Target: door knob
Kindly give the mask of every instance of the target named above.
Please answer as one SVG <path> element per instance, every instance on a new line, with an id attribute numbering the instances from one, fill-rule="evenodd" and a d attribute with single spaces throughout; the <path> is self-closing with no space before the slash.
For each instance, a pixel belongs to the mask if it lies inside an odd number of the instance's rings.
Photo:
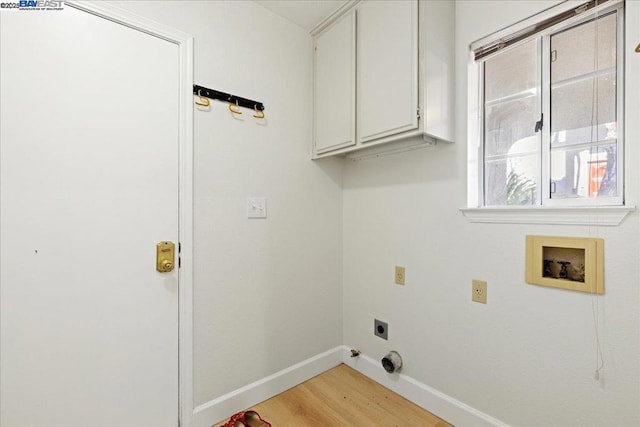
<path id="1" fill-rule="evenodd" d="M 173 242 L 165 241 L 157 244 L 156 257 L 156 268 L 158 272 L 164 272 L 162 273 L 170 272 L 174 269 L 175 261 L 175 245 Z"/>

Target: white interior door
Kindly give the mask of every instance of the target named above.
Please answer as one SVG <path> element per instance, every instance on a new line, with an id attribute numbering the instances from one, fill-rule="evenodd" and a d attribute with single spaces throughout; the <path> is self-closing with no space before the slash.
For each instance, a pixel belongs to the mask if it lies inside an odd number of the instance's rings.
<path id="1" fill-rule="evenodd" d="M 177 426 L 178 420 L 178 272 L 160 273 L 155 270 L 155 244 L 160 241 L 178 241 L 179 57 L 177 45 L 123 25 L 68 7 L 61 11 L 17 11 L 0 14 L 0 385 L 0 423 L 3 427 L 26 426 Z"/>

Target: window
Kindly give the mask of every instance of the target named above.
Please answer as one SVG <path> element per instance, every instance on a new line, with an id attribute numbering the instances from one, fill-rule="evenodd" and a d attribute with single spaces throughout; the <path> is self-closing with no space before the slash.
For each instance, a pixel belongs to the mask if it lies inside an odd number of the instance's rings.
<path id="1" fill-rule="evenodd" d="M 623 206 L 623 142 L 622 138 L 623 74 L 623 1 L 594 0 L 556 14 L 545 13 L 546 19 L 518 24 L 491 39 L 472 44 L 473 73 L 470 78 L 477 78 L 477 130 L 469 132 L 473 146 L 477 146 L 478 206 L 491 207 L 518 206 Z"/>

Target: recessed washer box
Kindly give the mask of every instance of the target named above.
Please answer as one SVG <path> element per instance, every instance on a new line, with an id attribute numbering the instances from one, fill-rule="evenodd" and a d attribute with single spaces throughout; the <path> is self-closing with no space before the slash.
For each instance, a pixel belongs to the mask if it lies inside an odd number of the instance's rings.
<path id="1" fill-rule="evenodd" d="M 526 240 L 526 267 L 525 278 L 527 283 L 597 294 L 604 294 L 604 239 L 598 238 L 563 237 L 527 235 Z"/>

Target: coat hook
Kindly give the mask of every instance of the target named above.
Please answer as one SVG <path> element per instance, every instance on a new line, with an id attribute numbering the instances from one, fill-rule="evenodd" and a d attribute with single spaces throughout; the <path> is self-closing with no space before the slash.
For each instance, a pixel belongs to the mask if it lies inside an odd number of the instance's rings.
<path id="1" fill-rule="evenodd" d="M 256 114 L 253 115 L 253 117 L 258 119 L 262 119 L 265 117 L 264 110 L 258 110 L 256 105 L 254 105 L 254 110 Z"/>
<path id="2" fill-rule="evenodd" d="M 230 111 L 235 114 L 243 114 L 240 110 L 238 105 L 238 101 L 236 99 L 235 104 L 235 105 L 230 103 L 228 108 L 229 108 Z"/>
<path id="3" fill-rule="evenodd" d="M 198 90 L 198 96 L 202 102 L 197 102 L 196 100 L 195 104 L 200 106 L 207 107 L 210 105 L 210 100 L 207 98 L 202 96 L 201 94 L 201 90 Z"/>
<path id="4" fill-rule="evenodd" d="M 640 53 L 640 42 L 635 49 L 636 54 L 637 53 Z"/>

